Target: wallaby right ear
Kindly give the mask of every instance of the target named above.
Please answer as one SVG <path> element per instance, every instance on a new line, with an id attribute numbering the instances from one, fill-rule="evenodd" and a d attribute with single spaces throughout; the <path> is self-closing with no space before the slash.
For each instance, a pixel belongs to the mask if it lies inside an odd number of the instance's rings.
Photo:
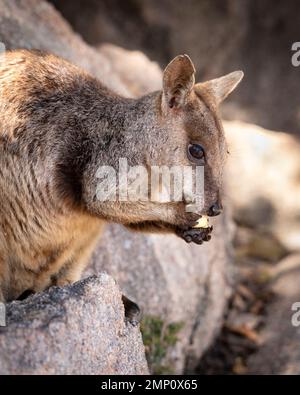
<path id="1" fill-rule="evenodd" d="M 169 108 L 179 107 L 185 104 L 186 100 L 192 89 L 194 85 L 195 81 L 195 69 L 193 64 L 191 60 L 188 55 L 179 55 L 171 61 L 165 69 L 163 75 L 163 97 Z"/>
<path id="2" fill-rule="evenodd" d="M 207 81 L 202 83 L 196 84 L 195 89 L 200 91 L 204 88 L 210 94 L 214 101 L 217 106 L 235 89 L 242 79 L 245 74 L 241 71 L 236 71 L 222 77 Z"/>

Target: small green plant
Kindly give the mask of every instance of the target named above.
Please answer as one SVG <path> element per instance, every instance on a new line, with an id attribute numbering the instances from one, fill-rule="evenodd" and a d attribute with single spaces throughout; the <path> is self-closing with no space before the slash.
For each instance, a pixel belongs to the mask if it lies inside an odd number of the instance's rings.
<path id="1" fill-rule="evenodd" d="M 147 360 L 152 374 L 169 374 L 173 373 L 172 368 L 165 364 L 164 360 L 169 348 L 174 347 L 178 339 L 178 333 L 183 327 L 183 323 L 165 323 L 161 318 L 153 316 L 146 316 L 141 323 L 141 330 L 145 347 Z"/>

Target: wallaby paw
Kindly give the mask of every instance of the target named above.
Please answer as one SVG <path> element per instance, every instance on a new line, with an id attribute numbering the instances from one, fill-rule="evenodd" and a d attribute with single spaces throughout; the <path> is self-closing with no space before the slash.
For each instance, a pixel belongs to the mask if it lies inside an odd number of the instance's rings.
<path id="1" fill-rule="evenodd" d="M 213 229 L 212 225 L 211 227 L 205 228 L 197 228 L 179 229 L 176 234 L 188 243 L 194 242 L 195 243 L 201 245 L 204 241 L 208 242 L 211 238 L 211 233 Z"/>
<path id="2" fill-rule="evenodd" d="M 140 323 L 142 317 L 142 313 L 138 305 L 126 297 L 127 296 L 122 295 L 122 300 L 124 305 L 125 311 L 125 317 L 126 321 L 130 323 L 131 325 L 136 326 Z"/>

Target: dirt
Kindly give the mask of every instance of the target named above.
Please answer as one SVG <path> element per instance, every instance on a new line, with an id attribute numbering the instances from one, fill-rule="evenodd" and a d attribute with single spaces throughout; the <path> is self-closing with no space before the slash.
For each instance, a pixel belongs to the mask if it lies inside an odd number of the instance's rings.
<path id="1" fill-rule="evenodd" d="M 248 360 L 250 356 L 259 351 L 262 344 L 260 333 L 264 328 L 266 322 L 267 306 L 274 300 L 275 296 L 269 287 L 268 268 L 270 265 L 263 261 L 245 259 L 237 263 L 237 284 L 230 301 L 221 332 L 214 343 L 206 352 L 200 362 L 196 370 L 196 374 L 209 375 L 214 375 L 218 374 L 229 375 L 242 375 L 254 373 L 253 368 L 249 369 Z"/>

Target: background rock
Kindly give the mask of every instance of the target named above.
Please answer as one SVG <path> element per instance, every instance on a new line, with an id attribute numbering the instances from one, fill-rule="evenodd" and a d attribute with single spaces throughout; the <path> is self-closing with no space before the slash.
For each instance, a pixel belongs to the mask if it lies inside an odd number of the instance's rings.
<path id="1" fill-rule="evenodd" d="M 245 257 L 256 258 L 272 263 L 276 263 L 287 254 L 287 250 L 283 247 L 279 240 L 274 237 L 271 232 L 259 232 L 252 228 L 253 229 L 241 226 L 238 226 L 235 236 L 234 243 L 236 255 L 239 260 Z"/>
<path id="2" fill-rule="evenodd" d="M 130 49 L 139 49 L 164 66 L 175 56 L 181 53 L 188 53 L 195 63 L 199 78 L 203 80 L 211 78 L 239 69 L 245 71 L 245 78 L 237 91 L 223 104 L 224 114 L 228 119 L 237 119 L 261 125 L 265 128 L 300 133 L 299 93 L 298 88 L 300 81 L 299 67 L 293 67 L 291 61 L 292 53 L 291 48 L 293 43 L 299 41 L 300 5 L 298 0 L 281 1 L 265 0 L 186 0 L 183 7 L 181 1 L 167 0 L 88 0 L 51 0 L 86 41 L 93 45 L 109 42 Z"/>
<path id="3" fill-rule="evenodd" d="M 108 59 L 84 43 L 80 36 L 76 35 L 68 24 L 51 5 L 44 1 L 32 0 L 11 1 L 5 0 L 0 0 L 0 40 L 5 44 L 7 49 L 22 48 L 36 48 L 50 51 L 69 60 L 74 63 L 84 68 L 92 74 L 105 81 L 106 85 L 119 92 L 129 96 L 130 92 L 122 83 L 116 74 L 111 72 L 111 66 Z"/>
<path id="4" fill-rule="evenodd" d="M 262 344 L 261 348 L 249 358 L 248 364 L 249 368 L 249 373 L 260 374 L 291 374 L 300 375 L 300 353 L 299 344 L 300 330 L 299 321 L 298 326 L 292 326 L 292 316 L 297 312 L 292 310 L 292 305 L 300 300 L 299 284 L 300 282 L 300 253 L 289 256 L 274 267 L 273 273 L 274 277 L 271 289 L 274 293 L 276 298 L 267 310 L 267 317 L 265 326 L 261 334 Z"/>
<path id="5" fill-rule="evenodd" d="M 121 298 L 121 294 L 113 279 L 106 274 L 102 274 L 97 277 L 92 277 L 68 287 L 62 288 L 53 287 L 49 291 L 35 295 L 22 302 L 13 302 L 7 305 L 7 327 L 0 328 L 0 374 L 58 374 L 62 375 L 77 374 L 147 374 L 148 370 L 141 336 L 138 328 L 125 323 L 124 316 L 124 309 Z"/>
<path id="6" fill-rule="evenodd" d="M 289 251 L 298 250 L 300 243 L 300 177 L 300 144 L 297 138 L 287 134 L 269 131 L 254 125 L 237 122 L 226 122 L 225 126 L 230 154 L 228 161 L 226 181 L 226 190 L 228 198 L 232 205 L 233 214 L 237 223 L 254 230 L 256 238 L 266 235 L 269 239 L 273 237 L 273 242 L 278 241 L 278 248 L 282 247 Z"/>
<path id="7" fill-rule="evenodd" d="M 124 85 L 130 89 L 130 92 L 134 94 L 134 96 L 138 96 L 149 93 L 153 91 L 162 89 L 162 72 L 157 63 L 151 61 L 142 53 L 138 51 L 129 51 L 111 44 L 106 44 L 99 46 L 99 52 L 109 60 L 112 69 L 112 73 L 117 75 L 121 80 Z"/>
<path id="8" fill-rule="evenodd" d="M 104 269 L 108 270 L 120 284 L 123 291 L 129 296 L 134 298 L 143 308 L 146 316 L 163 320 L 164 326 L 171 322 L 184 324 L 176 337 L 162 362 L 171 371 L 180 373 L 185 369 L 192 370 L 205 349 L 209 346 L 222 323 L 223 314 L 231 288 L 231 256 L 230 249 L 231 229 L 230 220 L 224 216 L 217 220 L 212 241 L 206 245 L 201 247 L 189 246 L 174 236 L 148 236 L 129 233 L 120 226 L 112 226 L 108 228 L 99 246 L 89 273 L 98 273 Z M 159 70 L 141 54 L 129 54 L 119 49 L 108 47 L 93 49 L 74 33 L 68 24 L 51 5 L 39 0 L 0 0 L 0 40 L 6 44 L 7 48 L 32 47 L 47 50 L 64 57 L 84 68 L 102 80 L 106 85 L 127 96 L 149 91 L 153 83 L 153 89 L 157 89 Z M 20 368 L 22 359 L 26 361 L 37 348 L 42 346 L 38 337 L 28 335 L 26 343 L 19 342 L 17 354 Z M 37 320 L 46 320 L 49 313 L 47 309 L 48 300 L 46 296 L 43 309 L 38 306 L 39 299 L 33 298 L 25 310 L 29 316 L 31 308 L 37 315 Z M 56 349 L 52 338 L 45 337 L 48 346 L 43 355 L 51 361 L 56 361 Z M 0 358 L 7 370 L 12 369 L 8 349 L 4 346 Z M 94 342 L 96 351 L 98 346 L 97 339 L 87 321 L 84 336 L 90 336 L 89 342 Z M 85 353 L 85 348 L 73 338 L 68 340 L 73 346 L 73 353 Z M 129 75 L 126 67 L 120 67 L 128 61 L 128 65 L 132 64 L 132 58 L 135 63 L 136 82 L 132 77 L 134 72 Z M 93 373 L 99 361 L 91 360 L 82 371 Z M 21 318 L 15 333 L 22 338 L 22 331 L 26 332 L 25 317 L 23 326 Z M 5 346 L 5 338 L 10 336 L 9 332 L 4 332 L 1 339 Z M 54 296 L 58 293 L 57 299 L 60 304 L 59 294 L 69 291 L 52 291 Z M 11 311 L 18 308 L 19 304 L 12 304 Z M 109 330 L 109 321 L 101 323 Z M 99 304 L 95 308 L 101 310 L 102 306 L 99 297 Z M 116 364 L 111 369 L 120 372 Z M 91 359 L 95 359 L 97 354 L 90 354 Z M 106 369 L 107 365 L 104 360 L 102 370 Z M 34 361 L 32 369 L 38 369 Z M 151 74 L 151 79 L 143 83 Z M 61 371 L 68 366 L 60 366 Z M 58 323 L 57 333 L 61 330 Z M 105 320 L 104 315 L 98 318 Z M 8 344 L 12 345 L 11 341 L 7 340 Z"/>

